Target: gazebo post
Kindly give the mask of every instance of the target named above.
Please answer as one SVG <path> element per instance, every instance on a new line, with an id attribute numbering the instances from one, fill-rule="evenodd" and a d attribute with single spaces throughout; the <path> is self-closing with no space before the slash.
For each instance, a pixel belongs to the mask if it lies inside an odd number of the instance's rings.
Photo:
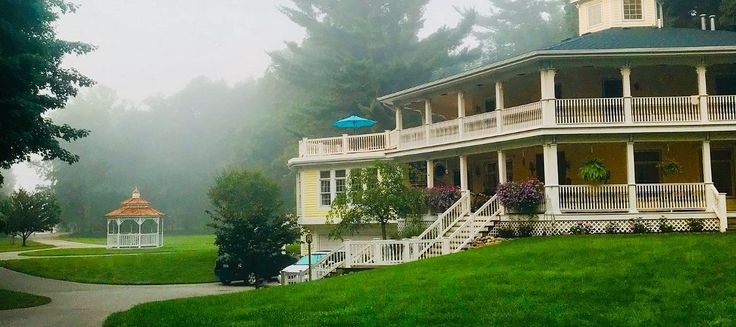
<path id="1" fill-rule="evenodd" d="M 138 248 L 141 248 L 141 231 L 142 221 L 146 218 L 138 218 L 136 222 L 137 222 L 138 226 L 138 231 L 137 244 Z"/>
<path id="2" fill-rule="evenodd" d="M 116 248 L 120 249 L 120 229 L 121 223 L 119 218 L 117 218 L 115 219 L 117 226 L 117 233 L 116 244 Z"/>

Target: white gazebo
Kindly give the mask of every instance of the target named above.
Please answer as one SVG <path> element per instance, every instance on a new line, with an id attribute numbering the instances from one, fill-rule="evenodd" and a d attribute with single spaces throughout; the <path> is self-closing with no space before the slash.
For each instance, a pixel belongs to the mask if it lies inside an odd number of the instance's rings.
<path id="1" fill-rule="evenodd" d="M 128 248 L 159 247 L 163 246 L 163 214 L 159 211 L 151 207 L 149 202 L 142 198 L 137 187 L 133 190 L 131 198 L 122 202 L 120 207 L 107 214 L 107 248 Z"/>

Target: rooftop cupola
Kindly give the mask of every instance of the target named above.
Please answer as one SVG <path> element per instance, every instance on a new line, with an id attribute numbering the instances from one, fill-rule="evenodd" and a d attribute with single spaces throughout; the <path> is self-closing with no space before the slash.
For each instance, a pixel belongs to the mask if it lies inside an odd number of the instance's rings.
<path id="1" fill-rule="evenodd" d="M 663 13 L 661 0 L 571 0 L 571 3 L 577 5 L 579 16 L 579 33 L 580 35 L 612 28 L 641 27 L 662 27 L 663 23 Z"/>

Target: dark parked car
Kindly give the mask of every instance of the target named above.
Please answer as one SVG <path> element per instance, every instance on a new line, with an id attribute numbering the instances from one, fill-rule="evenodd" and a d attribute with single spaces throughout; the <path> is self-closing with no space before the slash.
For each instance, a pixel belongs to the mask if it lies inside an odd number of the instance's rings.
<path id="1" fill-rule="evenodd" d="M 292 264 L 298 260 L 285 254 L 277 254 L 270 257 L 258 260 L 253 260 L 250 263 L 242 262 L 235 257 L 228 254 L 222 254 L 216 259 L 216 263 L 214 271 L 221 283 L 227 285 L 234 281 L 242 280 L 249 285 L 255 285 L 265 281 L 274 280 L 278 275 L 281 269 Z"/>

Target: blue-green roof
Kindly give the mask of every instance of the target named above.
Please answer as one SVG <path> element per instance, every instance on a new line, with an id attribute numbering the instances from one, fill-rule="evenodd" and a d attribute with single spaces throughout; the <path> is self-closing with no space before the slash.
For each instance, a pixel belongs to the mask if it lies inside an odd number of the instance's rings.
<path id="1" fill-rule="evenodd" d="M 606 49 L 669 48 L 704 47 L 713 46 L 736 46 L 736 32 L 716 30 L 716 31 L 682 28 L 639 28 L 614 28 L 584 35 L 567 40 L 546 49 L 547 50 L 587 50 Z"/>

